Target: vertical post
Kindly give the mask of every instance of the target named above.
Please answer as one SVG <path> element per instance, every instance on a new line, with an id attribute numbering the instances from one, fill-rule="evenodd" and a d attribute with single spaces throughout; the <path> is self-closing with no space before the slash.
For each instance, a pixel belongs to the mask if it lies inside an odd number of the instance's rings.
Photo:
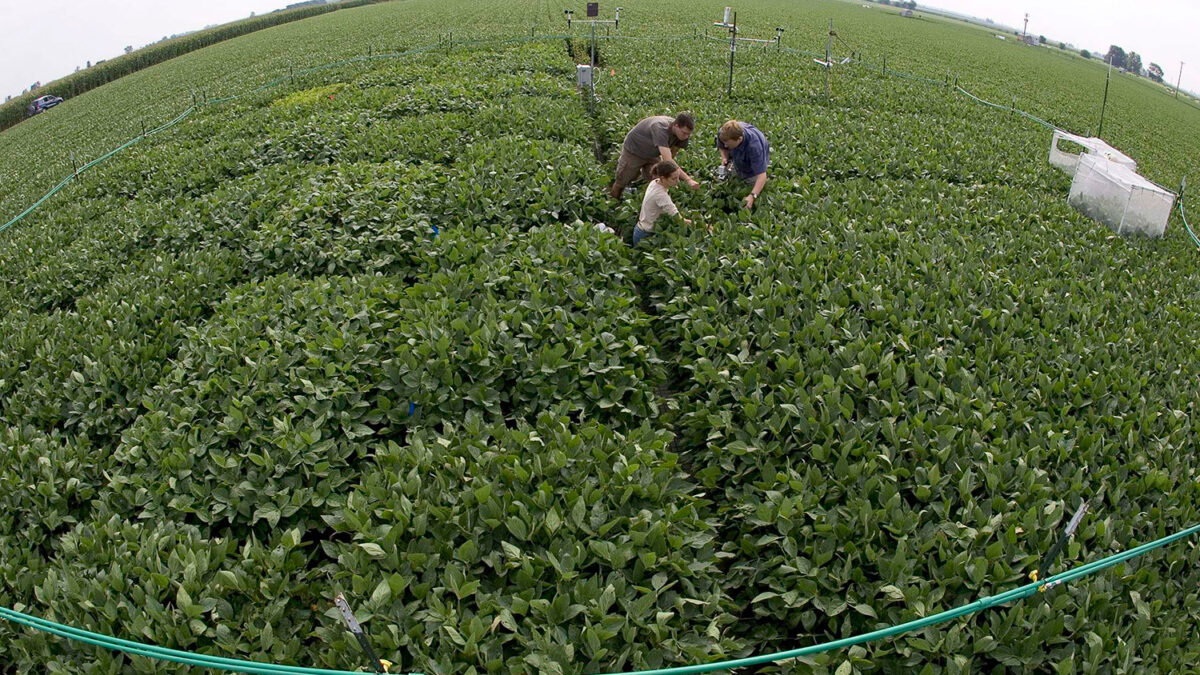
<path id="1" fill-rule="evenodd" d="M 729 76 L 727 92 L 727 96 L 731 98 L 732 92 L 732 86 L 734 67 L 734 57 L 736 50 L 736 35 L 737 31 L 736 16 L 736 12 L 735 12 L 732 27 L 730 30 L 731 42 L 730 47 Z"/>
<path id="2" fill-rule="evenodd" d="M 1177 81 L 1177 86 L 1175 92 L 1175 98 L 1178 99 L 1179 91 L 1181 83 L 1182 69 L 1184 64 L 1181 60 L 1179 73 Z"/>
<path id="3" fill-rule="evenodd" d="M 887 74 L 887 58 L 886 53 L 883 57 L 883 75 L 886 76 Z"/>
<path id="4" fill-rule="evenodd" d="M 70 158 L 73 168 L 73 175 L 76 176 L 78 175 L 78 169 L 75 158 L 75 154 L 73 150 L 70 153 Z"/>
<path id="5" fill-rule="evenodd" d="M 372 45 L 368 45 L 368 58 L 371 58 L 373 54 L 373 47 Z"/>
<path id="6" fill-rule="evenodd" d="M 1097 133 L 1098 138 L 1102 137 L 1103 125 L 1107 100 L 1110 79 L 1112 67 L 1111 59 L 1109 59 L 1109 66 L 1106 77 L 1106 81 L 1101 113 L 1099 125 L 1099 129 Z"/>
<path id="7" fill-rule="evenodd" d="M 145 124 L 144 120 L 141 120 L 141 136 L 143 139 L 146 135 L 146 131 Z"/>
<path id="8" fill-rule="evenodd" d="M 294 66 L 293 64 L 289 62 L 289 77 L 291 82 L 294 83 Z"/>
<path id="9" fill-rule="evenodd" d="M 1016 115 L 1015 114 L 1015 95 L 1013 95 L 1012 100 L 1010 107 L 1010 116 Z"/>
<path id="10" fill-rule="evenodd" d="M 591 21 L 591 40 L 590 51 L 591 49 L 590 61 L 592 69 L 595 70 L 597 64 L 596 63 L 595 49 L 596 45 L 595 28 L 595 21 Z M 593 75 L 593 83 L 595 79 Z"/>
<path id="11" fill-rule="evenodd" d="M 450 54 L 453 42 L 453 35 L 452 31 L 448 31 L 447 50 L 447 54 Z"/>
<path id="12" fill-rule="evenodd" d="M 957 91 L 958 87 L 958 76 L 956 75 L 955 74 L 953 86 L 954 87 L 954 91 Z"/>
<path id="13" fill-rule="evenodd" d="M 826 97 L 830 97 L 830 84 L 832 67 L 831 54 L 832 41 L 834 33 L 832 17 L 829 22 L 829 28 L 825 55 L 826 71 L 827 75 L 826 80 L 825 93 Z"/>

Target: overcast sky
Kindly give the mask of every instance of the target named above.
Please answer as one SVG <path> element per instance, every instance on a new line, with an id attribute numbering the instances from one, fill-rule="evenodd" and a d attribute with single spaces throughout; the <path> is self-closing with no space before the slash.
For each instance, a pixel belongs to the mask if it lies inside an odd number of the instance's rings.
<path id="1" fill-rule="evenodd" d="M 1200 91 L 1200 0 L 1012 0 L 917 0 L 918 4 L 948 9 L 956 12 L 993 20 L 1021 30 L 1025 13 L 1029 14 L 1028 32 L 1058 41 L 1064 41 L 1092 51 L 1107 52 L 1109 46 L 1115 44 L 1141 55 L 1144 67 L 1156 62 L 1164 69 L 1166 80 L 1174 84 L 1179 74 L 1180 62 L 1184 61 L 1182 86 L 1185 90 Z"/>
<path id="2" fill-rule="evenodd" d="M 247 17 L 252 11 L 261 14 L 289 4 L 290 0 L 0 0 L 0 97 L 18 94 L 35 81 L 47 82 L 72 72 L 78 66 L 119 55 L 127 44 L 138 48 L 167 36 Z M 1021 28 L 1025 12 L 1030 13 L 1029 32 L 1102 52 L 1114 43 L 1142 55 L 1145 67 L 1154 61 L 1163 67 L 1167 80 L 1174 83 L 1184 60 L 1183 88 L 1200 92 L 1200 0 L 930 0 L 919 4 L 949 9 Z"/>
<path id="3" fill-rule="evenodd" d="M 169 35 L 197 30 L 211 24 L 223 23 L 247 17 L 253 12 L 261 14 L 283 7 L 296 0 L 0 0 L 0 102 L 7 95 L 16 95 L 36 81 L 45 83 L 71 73 L 76 67 L 120 55 L 127 45 L 138 48 Z"/>

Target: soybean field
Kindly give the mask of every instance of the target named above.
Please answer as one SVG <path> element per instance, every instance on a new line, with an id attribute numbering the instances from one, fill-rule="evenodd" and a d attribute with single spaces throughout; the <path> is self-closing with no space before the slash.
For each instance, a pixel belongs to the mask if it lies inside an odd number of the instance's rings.
<path id="1" fill-rule="evenodd" d="M 1056 48 L 1022 46 L 977 27 L 858 2 L 751 0 L 737 6 L 740 33 L 781 42 L 740 44 L 730 85 L 728 33 L 716 27 L 725 3 L 628 0 L 618 26 L 598 30 L 595 97 L 575 87 L 576 65 L 592 59 L 582 4 L 553 0 L 400 0 L 328 13 L 235 38 L 122 77 L 0 133 L 0 437 L 0 606 L 98 633 L 218 657 L 350 671 L 366 666 L 362 649 L 331 603 L 342 592 L 392 673 L 590 675 L 708 663 L 827 642 L 936 614 L 1028 583 L 1082 501 L 1091 507 L 1051 571 L 1100 559 L 1200 523 L 1200 477 L 1195 440 L 1200 429 L 1200 254 L 1175 212 L 1162 239 L 1119 236 L 1067 206 L 1071 178 L 1046 163 L 1051 131 L 1031 118 L 1077 133 L 1097 133 L 1104 66 Z M 891 638 L 755 667 L 768 673 L 1189 673 L 1200 663 L 1200 547 L 1194 537 L 1021 601 Z M 643 116 L 693 111 L 697 132 L 678 161 L 702 186 L 671 191 L 681 212 L 706 228 L 670 222 L 638 248 L 593 226 L 601 221 L 628 236 L 642 196 L 607 197 L 623 135 Z M 1146 80 L 1113 74 L 1103 135 L 1153 181 L 1176 191 L 1200 154 L 1200 111 Z M 209 671 L 113 651 L 0 621 L 0 673 L 142 674 Z M 730 117 L 754 123 L 771 141 L 770 181 L 752 212 L 739 207 L 747 187 L 714 180 L 716 128 Z M 835 67 L 820 67 L 832 18 Z M 12 221 L 69 175 L 61 190 Z"/>

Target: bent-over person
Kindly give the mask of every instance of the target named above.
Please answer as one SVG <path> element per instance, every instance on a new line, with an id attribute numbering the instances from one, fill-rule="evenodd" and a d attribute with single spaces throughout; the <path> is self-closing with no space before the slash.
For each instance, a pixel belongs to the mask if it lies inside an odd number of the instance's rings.
<path id="1" fill-rule="evenodd" d="M 752 125 L 736 120 L 729 120 L 721 126 L 717 136 L 716 145 L 722 155 L 722 166 L 728 166 L 731 162 L 740 179 L 753 187 L 743 202 L 746 209 L 752 208 L 766 183 L 770 152 L 769 145 L 763 133 Z"/>
<path id="2" fill-rule="evenodd" d="M 689 139 L 694 131 L 694 119 L 691 114 L 684 112 L 673 118 L 669 116 L 651 116 L 640 121 L 626 135 L 618 161 L 615 179 L 610 190 L 610 196 L 619 200 L 624 188 L 640 177 L 648 183 L 652 178 L 651 168 L 660 161 L 672 161 L 680 150 L 688 146 Z M 680 168 L 680 179 L 685 181 L 692 189 L 699 188 L 699 184 Z"/>

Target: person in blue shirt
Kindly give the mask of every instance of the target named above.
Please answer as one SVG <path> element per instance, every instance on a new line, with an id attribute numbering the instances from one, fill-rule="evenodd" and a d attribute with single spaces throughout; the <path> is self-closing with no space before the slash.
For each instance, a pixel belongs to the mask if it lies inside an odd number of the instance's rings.
<path id="1" fill-rule="evenodd" d="M 769 145 L 763 133 L 752 125 L 736 120 L 729 120 L 721 126 L 717 136 L 716 145 L 722 155 L 722 167 L 727 168 L 731 162 L 741 179 L 752 186 L 750 194 L 744 199 L 744 206 L 748 209 L 752 208 L 766 183 L 770 152 Z"/>

